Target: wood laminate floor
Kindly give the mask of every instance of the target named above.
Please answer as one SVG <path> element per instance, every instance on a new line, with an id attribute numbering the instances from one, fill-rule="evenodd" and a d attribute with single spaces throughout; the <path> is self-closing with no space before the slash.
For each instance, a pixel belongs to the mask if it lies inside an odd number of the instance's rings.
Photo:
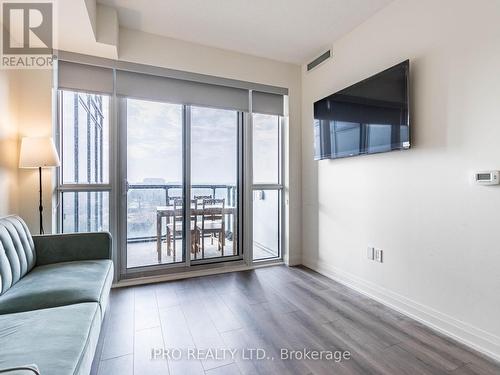
<path id="1" fill-rule="evenodd" d="M 230 273 L 113 290 L 110 304 L 92 373 L 100 375 L 173 375 L 304 374 L 407 374 L 500 375 L 500 366 L 458 343 L 344 286 L 303 267 L 274 266 L 251 271 Z M 282 349 L 301 351 L 306 350 L 349 352 L 351 358 L 340 361 L 304 359 L 280 360 Z M 159 349 L 181 348 L 185 351 L 181 360 L 150 359 L 154 348 Z M 245 359 L 257 354 L 266 356 L 264 360 Z M 195 349 L 200 351 L 196 359 L 187 359 L 188 352 L 196 355 Z M 218 359 L 210 358 L 209 353 L 220 355 Z M 230 349 L 235 351 L 234 357 L 228 354 Z M 250 353 L 249 348 L 260 349 Z M 225 348 L 227 356 L 222 355 Z"/>

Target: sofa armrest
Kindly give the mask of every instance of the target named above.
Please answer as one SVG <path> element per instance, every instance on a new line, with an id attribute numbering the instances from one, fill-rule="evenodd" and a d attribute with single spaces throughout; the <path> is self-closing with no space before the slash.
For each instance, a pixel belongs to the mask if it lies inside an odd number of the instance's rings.
<path id="1" fill-rule="evenodd" d="M 41 375 L 36 365 L 24 365 L 26 366 L 21 366 L 17 367 L 0 369 L 0 374 L 11 375 Z"/>
<path id="2" fill-rule="evenodd" d="M 103 259 L 112 259 L 112 238 L 109 232 L 91 232 L 89 233 L 54 234 L 48 235 L 39 235 L 33 236 L 37 260 L 36 265 L 42 265 L 60 262 Z"/>

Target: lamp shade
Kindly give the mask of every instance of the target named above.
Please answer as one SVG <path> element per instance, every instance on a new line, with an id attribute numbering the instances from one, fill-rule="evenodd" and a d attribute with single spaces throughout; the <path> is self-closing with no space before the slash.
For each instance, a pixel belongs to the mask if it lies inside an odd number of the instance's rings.
<path id="1" fill-rule="evenodd" d="M 60 161 L 53 140 L 49 137 L 41 138 L 35 137 L 24 137 L 21 142 L 21 146 L 19 168 L 28 168 L 51 167 L 56 167 L 60 165 Z"/>

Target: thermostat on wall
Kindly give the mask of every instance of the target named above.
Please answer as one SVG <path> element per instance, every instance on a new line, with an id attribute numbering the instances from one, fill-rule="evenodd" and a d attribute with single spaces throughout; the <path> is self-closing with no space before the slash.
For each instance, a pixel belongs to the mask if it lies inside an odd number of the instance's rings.
<path id="1" fill-rule="evenodd" d="M 475 181 L 477 184 L 484 185 L 498 185 L 500 182 L 500 171 L 483 171 L 481 172 L 476 172 L 475 175 Z"/>

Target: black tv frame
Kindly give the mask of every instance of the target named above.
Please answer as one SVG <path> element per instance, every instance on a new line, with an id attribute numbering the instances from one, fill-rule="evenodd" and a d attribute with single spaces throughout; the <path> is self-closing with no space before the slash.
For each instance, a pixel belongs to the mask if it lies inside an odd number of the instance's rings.
<path id="1" fill-rule="evenodd" d="M 331 153 L 318 156 L 314 155 L 314 159 L 315 161 L 331 159 L 333 160 L 361 156 L 399 151 L 405 151 L 412 148 L 412 131 L 411 114 L 410 91 L 410 60 L 407 59 L 401 62 L 383 70 L 355 83 L 345 87 L 313 103 L 315 107 L 317 103 L 318 103 L 329 97 L 348 89 L 362 84 L 390 70 L 402 65 L 406 65 L 406 94 L 407 112 L 408 134 L 408 147 L 392 149 L 391 150 L 372 152 L 366 152 L 353 155 L 345 155 L 332 157 Z M 313 110 L 313 116 L 314 114 L 314 108 Z"/>

